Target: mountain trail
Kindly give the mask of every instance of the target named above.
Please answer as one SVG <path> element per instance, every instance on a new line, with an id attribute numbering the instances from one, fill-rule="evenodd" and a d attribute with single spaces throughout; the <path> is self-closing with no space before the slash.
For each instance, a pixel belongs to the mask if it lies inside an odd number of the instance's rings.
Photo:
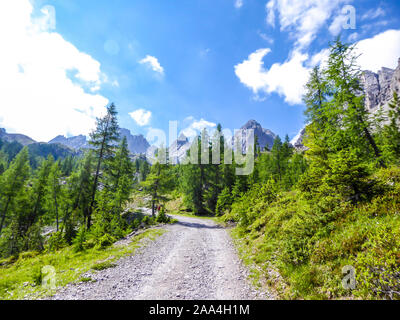
<path id="1" fill-rule="evenodd" d="M 179 222 L 163 227 L 168 231 L 153 241 L 150 240 L 132 256 L 125 257 L 116 262 L 116 267 L 96 272 L 91 272 L 90 277 L 97 282 L 90 282 L 70 284 L 58 291 L 51 299 L 58 299 L 67 300 L 71 299 L 110 300 L 158 300 L 162 299 L 171 300 L 190 300 L 195 299 L 206 300 L 210 299 L 223 300 L 240 300 L 269 299 L 273 298 L 270 294 L 256 290 L 252 287 L 247 279 L 248 271 L 242 264 L 238 256 L 227 231 L 211 220 L 172 216 Z"/>

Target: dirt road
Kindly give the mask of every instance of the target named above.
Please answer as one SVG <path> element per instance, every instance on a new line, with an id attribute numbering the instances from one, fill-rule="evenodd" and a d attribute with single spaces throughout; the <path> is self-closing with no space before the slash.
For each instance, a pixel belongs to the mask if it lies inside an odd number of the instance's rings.
<path id="1" fill-rule="evenodd" d="M 227 231 L 210 220 L 180 217 L 178 223 L 165 226 L 167 232 L 137 251 L 135 255 L 118 260 L 116 267 L 97 272 L 90 275 L 96 282 L 72 284 L 60 290 L 52 299 L 105 299 L 109 300 L 122 299 L 134 300 L 139 299 L 215 299 L 219 300 L 226 299 L 269 299 L 269 295 L 257 291 L 252 288 L 247 279 L 247 270 L 242 265 L 237 255 Z"/>

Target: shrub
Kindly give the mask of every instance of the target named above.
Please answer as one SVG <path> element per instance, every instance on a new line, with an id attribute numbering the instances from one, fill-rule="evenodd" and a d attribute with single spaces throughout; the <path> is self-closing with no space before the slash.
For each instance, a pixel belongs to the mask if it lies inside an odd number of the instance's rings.
<path id="1" fill-rule="evenodd" d="M 157 216 L 155 220 L 158 223 L 168 223 L 170 219 L 165 213 L 165 211 L 163 208 Z"/>
<path id="2" fill-rule="evenodd" d="M 109 268 L 113 268 L 117 265 L 109 261 L 106 261 L 104 262 L 97 263 L 90 268 L 97 271 L 99 271 L 104 270 Z"/>
<path id="3" fill-rule="evenodd" d="M 365 250 L 359 253 L 355 262 L 357 271 L 357 287 L 358 294 L 369 297 L 373 296 L 381 297 L 387 299 L 400 299 L 400 234 L 393 232 L 390 227 L 380 225 L 375 232 L 371 233 L 369 239 L 362 248 Z"/>
<path id="4" fill-rule="evenodd" d="M 142 224 L 143 223 L 146 225 L 150 225 L 150 217 L 148 216 L 144 216 L 142 220 Z"/>
<path id="5" fill-rule="evenodd" d="M 57 251 L 67 246 L 67 243 L 63 236 L 61 232 L 56 232 L 51 235 L 47 241 L 46 250 L 49 252 L 53 251 Z"/>
<path id="6" fill-rule="evenodd" d="M 74 250 L 77 252 L 85 250 L 84 244 L 87 238 L 87 233 L 84 226 L 82 226 L 79 230 L 76 237 L 74 238 L 73 242 Z"/>
<path id="7" fill-rule="evenodd" d="M 96 248 L 100 249 L 104 249 L 112 245 L 116 240 L 114 237 L 108 234 L 104 234 L 99 240 L 97 244 Z"/>
<path id="8" fill-rule="evenodd" d="M 30 259 L 35 257 L 39 255 L 40 253 L 36 251 L 27 251 L 29 252 L 24 252 L 20 253 L 19 257 L 19 261 L 20 260 Z"/>

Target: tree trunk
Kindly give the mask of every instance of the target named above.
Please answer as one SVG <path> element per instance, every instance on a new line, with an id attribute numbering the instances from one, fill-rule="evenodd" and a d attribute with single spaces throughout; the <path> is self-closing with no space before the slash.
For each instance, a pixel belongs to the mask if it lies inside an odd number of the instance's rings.
<path id="1" fill-rule="evenodd" d="M 105 140 L 106 135 L 104 135 L 103 141 L 101 146 L 100 153 L 96 170 L 95 178 L 92 191 L 92 197 L 90 205 L 88 212 L 87 221 L 87 228 L 89 231 L 91 224 L 91 217 L 93 210 L 95 200 L 95 196 L 97 189 L 98 183 L 98 179 L 101 163 L 103 156 Z"/>
<path id="2" fill-rule="evenodd" d="M 54 193 L 54 197 L 55 207 L 56 213 L 56 217 L 57 233 L 59 230 L 59 222 L 58 209 L 57 196 L 55 191 Z"/>
<path id="3" fill-rule="evenodd" d="M 368 129 L 369 128 L 364 128 L 364 132 L 367 139 L 367 140 L 373 149 L 376 157 L 379 159 L 379 163 L 382 168 L 387 168 L 387 167 L 384 162 L 381 158 L 381 153 L 374 139 L 371 135 Z"/>

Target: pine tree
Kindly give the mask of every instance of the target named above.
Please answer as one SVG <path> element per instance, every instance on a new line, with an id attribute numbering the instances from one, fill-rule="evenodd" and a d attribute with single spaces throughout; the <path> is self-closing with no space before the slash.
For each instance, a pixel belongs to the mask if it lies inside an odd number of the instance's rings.
<path id="1" fill-rule="evenodd" d="M 32 207 L 22 228 L 26 232 L 35 224 L 42 215 L 46 212 L 45 207 L 47 188 L 50 171 L 54 163 L 54 158 L 50 155 L 47 160 L 42 161 L 39 167 L 33 180 L 32 187 L 30 191 L 30 195 Z"/>
<path id="2" fill-rule="evenodd" d="M 384 137 L 387 157 L 393 161 L 399 162 L 400 158 L 400 99 L 398 93 L 395 91 L 393 94 L 393 100 L 389 104 L 389 110 L 388 114 L 389 122 L 383 129 L 383 133 Z"/>
<path id="3" fill-rule="evenodd" d="M 328 104 L 330 109 L 334 111 L 335 117 L 331 120 L 339 120 L 340 129 L 333 133 L 330 140 L 332 146 L 338 150 L 343 148 L 348 148 L 359 151 L 358 157 L 366 159 L 370 157 L 370 150 L 371 148 L 380 167 L 386 167 L 385 163 L 383 162 L 381 152 L 371 132 L 371 121 L 366 110 L 364 100 L 364 96 L 360 94 L 363 91 L 360 83 L 361 72 L 357 64 L 357 57 L 354 53 L 355 47 L 344 43 L 337 39 L 330 49 L 331 50 L 328 62 L 328 66 L 325 72 L 326 78 L 330 84 L 332 93 L 332 98 Z M 328 111 L 329 116 L 332 111 Z"/>
<path id="4" fill-rule="evenodd" d="M 122 206 L 129 198 L 131 194 L 133 183 L 134 166 L 130 158 L 129 153 L 127 141 L 126 137 L 123 137 L 115 153 L 115 157 L 107 161 L 107 169 L 105 173 L 105 180 L 104 178 L 105 189 L 112 195 L 114 206 L 119 213 L 122 209 Z"/>
<path id="5" fill-rule="evenodd" d="M 12 205 L 15 199 L 24 188 L 27 180 L 30 174 L 29 157 L 28 150 L 25 146 L 11 163 L 9 168 L 5 171 L 1 177 L 0 182 L 1 192 L 0 197 L 0 209 L 1 214 L 0 219 L 0 234 L 2 230 L 10 208 Z"/>
<path id="6" fill-rule="evenodd" d="M 90 144 L 92 145 L 95 152 L 97 163 L 92 190 L 91 200 L 87 216 L 87 229 L 89 229 L 91 225 L 91 221 L 92 213 L 94 209 L 100 174 L 103 162 L 113 156 L 115 151 L 115 144 L 119 138 L 119 128 L 117 120 L 117 112 L 114 104 L 112 103 L 107 108 L 107 114 L 102 118 L 97 118 L 96 128 L 90 135 Z"/>
<path id="7" fill-rule="evenodd" d="M 172 181 L 173 177 L 168 172 L 168 164 L 161 164 L 157 161 L 151 168 L 150 173 L 147 177 L 146 181 L 143 181 L 142 184 L 146 191 L 150 193 L 151 197 L 152 209 L 152 215 L 155 215 L 156 204 L 164 199 L 163 195 L 171 189 Z"/>
<path id="8" fill-rule="evenodd" d="M 63 198 L 63 192 L 61 182 L 61 178 L 62 174 L 59 160 L 53 164 L 53 165 L 50 171 L 49 176 L 47 190 L 48 204 L 47 209 L 50 213 L 53 211 L 55 216 L 56 222 L 56 227 L 57 233 L 59 230 L 59 214 L 61 202 Z"/>

